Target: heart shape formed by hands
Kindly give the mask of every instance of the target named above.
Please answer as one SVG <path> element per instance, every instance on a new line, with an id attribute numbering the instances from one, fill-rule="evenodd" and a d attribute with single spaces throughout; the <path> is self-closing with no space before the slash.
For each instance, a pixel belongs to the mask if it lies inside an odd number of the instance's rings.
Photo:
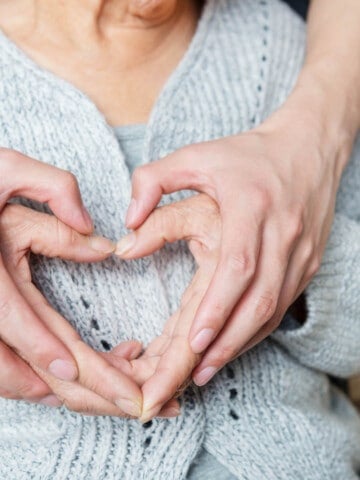
<path id="1" fill-rule="evenodd" d="M 168 321 L 161 336 L 155 338 L 140 356 L 142 346 L 137 342 L 124 342 L 108 353 L 96 352 L 84 343 L 66 320 L 53 310 L 32 282 L 28 259 L 29 252 L 76 261 L 101 261 L 114 252 L 115 246 L 103 238 L 80 235 L 54 217 L 17 205 L 8 205 L 2 213 L 0 224 L 1 249 L 7 269 L 17 287 L 48 329 L 62 340 L 77 362 L 79 373 L 77 381 L 62 381 L 29 362 L 33 369 L 55 394 L 60 404 L 64 403 L 70 410 L 90 414 L 140 417 L 144 422 L 157 415 L 170 417 L 179 414 L 178 403 L 174 399 L 189 381 L 192 371 L 201 358 L 190 349 L 188 337 L 193 317 L 216 264 L 213 252 L 220 239 L 208 232 L 219 232 L 216 204 L 206 195 L 197 195 L 191 199 L 157 209 L 134 234 L 137 238 L 135 256 L 147 255 L 160 248 L 167 241 L 174 241 L 181 238 L 188 238 L 191 250 L 200 266 L 191 284 L 185 293 L 180 308 Z M 159 221 L 164 226 L 164 231 L 157 229 Z M 10 340 L 8 345 L 15 349 Z"/>
<path id="2" fill-rule="evenodd" d="M 196 312 L 208 288 L 215 271 L 219 256 L 221 241 L 221 219 L 217 204 L 207 194 L 197 194 L 187 199 L 155 209 L 140 227 L 119 242 L 116 254 L 125 259 L 133 259 L 151 254 L 163 247 L 165 243 L 184 239 L 188 241 L 189 248 L 197 264 L 198 268 L 190 284 L 184 293 L 179 308 L 167 322 L 161 336 L 152 341 L 140 357 L 131 361 L 127 373 L 134 376 L 142 387 L 144 403 L 141 421 L 148 421 L 159 413 L 164 404 L 179 393 L 190 383 L 193 370 L 200 362 L 202 355 L 193 351 L 190 344 L 189 335 Z"/>

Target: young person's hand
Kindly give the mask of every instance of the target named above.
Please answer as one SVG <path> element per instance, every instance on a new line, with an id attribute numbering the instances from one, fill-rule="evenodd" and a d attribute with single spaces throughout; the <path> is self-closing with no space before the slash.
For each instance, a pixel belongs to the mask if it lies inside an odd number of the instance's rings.
<path id="1" fill-rule="evenodd" d="M 83 204 L 76 179 L 71 173 L 54 167 L 28 157 L 14 150 L 0 148 L 0 214 L 10 198 L 19 196 L 48 204 L 58 219 L 81 234 L 90 234 L 93 229 L 92 221 Z M 35 311 L 17 288 L 10 276 L 4 264 L 5 259 L 0 253 L 0 277 L 1 281 L 0 298 L 0 325 L 10 324 L 14 326 L 18 325 L 18 334 L 24 330 L 20 328 L 19 322 L 23 322 L 28 330 L 34 323 L 42 332 L 41 336 L 32 336 L 32 343 L 22 353 L 28 357 L 36 366 L 63 380 L 76 380 L 78 372 L 76 363 L 66 346 L 45 327 Z M 33 374 L 28 373 L 32 380 L 18 386 L 25 397 L 40 397 L 48 391 L 46 386 Z M 2 347 L 0 364 L 3 364 L 10 355 L 8 351 Z"/>
<path id="2" fill-rule="evenodd" d="M 133 180 L 133 198 L 126 224 L 133 229 L 138 229 L 156 206 L 162 195 L 184 189 L 191 189 L 206 193 L 217 203 L 221 222 L 220 242 L 216 266 L 196 310 L 189 334 L 189 342 L 194 353 L 207 353 L 195 372 L 196 383 L 205 384 L 218 369 L 248 347 L 256 344 L 269 335 L 277 326 L 282 315 L 305 288 L 319 267 L 333 219 L 335 200 L 345 156 L 343 151 L 341 162 L 334 159 L 329 161 L 328 152 L 317 151 L 311 147 L 318 144 L 320 133 L 309 121 L 310 129 L 304 124 L 305 118 L 293 119 L 292 131 L 297 130 L 296 138 L 286 135 L 286 126 L 295 115 L 291 109 L 287 112 L 276 115 L 255 130 L 239 135 L 183 148 L 165 158 L 135 169 Z M 309 145 L 306 155 L 311 161 L 303 162 L 305 144 Z M 197 234 L 198 228 L 195 224 L 193 234 Z M 191 222 L 191 212 L 187 220 Z"/>

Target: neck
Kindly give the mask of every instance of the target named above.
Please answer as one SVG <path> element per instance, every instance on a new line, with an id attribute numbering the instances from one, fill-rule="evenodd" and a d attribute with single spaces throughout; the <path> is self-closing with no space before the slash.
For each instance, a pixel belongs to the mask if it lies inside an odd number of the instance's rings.
<path id="1" fill-rule="evenodd" d="M 105 44 L 109 42 L 117 43 L 124 54 L 124 63 L 132 67 L 131 59 L 135 59 L 135 65 L 161 53 L 176 35 L 178 43 L 181 36 L 186 43 L 195 30 L 201 2 L 193 0 L 38 0 L 4 0 L 0 5 L 0 18 L 8 19 L 4 22 L 0 19 L 0 24 L 4 29 L 6 33 L 9 28 L 10 37 L 21 37 L 24 43 L 30 42 L 32 38 L 40 37 L 45 41 L 61 45 L 65 43 L 85 52 L 97 45 Z"/>
<path id="2" fill-rule="evenodd" d="M 184 54 L 192 38 L 197 25 L 201 2 L 192 0 L 0 0 L 0 26 L 11 39 L 27 52 L 30 57 L 38 64 L 70 82 L 89 96 L 112 124 L 135 123 L 146 121 L 153 104 L 165 82 Z"/>
<path id="3" fill-rule="evenodd" d="M 39 23 L 50 22 L 70 31 L 75 30 L 82 33 L 91 31 L 98 36 L 104 37 L 120 34 L 126 30 L 130 31 L 134 34 L 140 30 L 143 36 L 145 30 L 156 34 L 180 23 L 190 10 L 196 10 L 196 1 L 190 0 L 64 0 L 31 0 L 34 22 Z"/>

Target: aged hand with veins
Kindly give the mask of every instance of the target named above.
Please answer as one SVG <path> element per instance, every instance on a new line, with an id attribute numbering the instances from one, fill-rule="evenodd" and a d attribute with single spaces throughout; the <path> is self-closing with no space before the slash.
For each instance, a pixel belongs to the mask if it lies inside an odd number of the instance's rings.
<path id="1" fill-rule="evenodd" d="M 150 254 L 159 249 L 167 242 L 173 242 L 185 238 L 198 266 L 195 276 L 183 295 L 180 307 L 172 316 L 167 323 L 161 336 L 152 341 L 141 356 L 131 362 L 132 374 L 130 369 L 127 373 L 134 376 L 142 388 L 144 402 L 141 420 L 146 421 L 156 416 L 164 404 L 183 390 L 191 379 L 192 372 L 199 362 L 205 367 L 210 362 L 206 355 L 201 362 L 201 356 L 193 352 L 189 340 L 189 335 L 195 314 L 202 300 L 217 266 L 221 241 L 221 220 L 217 204 L 205 194 L 199 194 L 188 199 L 156 209 L 148 218 L 143 225 L 119 242 L 116 253 L 124 259 L 138 258 Z M 233 335 L 233 328 L 240 329 L 238 323 L 224 330 L 217 340 L 219 348 L 230 348 L 229 340 Z M 246 339 L 244 335 L 231 344 L 233 358 L 242 347 Z M 194 375 L 196 383 L 201 384 L 201 376 Z M 222 367 L 220 363 L 215 366 L 216 370 Z"/>

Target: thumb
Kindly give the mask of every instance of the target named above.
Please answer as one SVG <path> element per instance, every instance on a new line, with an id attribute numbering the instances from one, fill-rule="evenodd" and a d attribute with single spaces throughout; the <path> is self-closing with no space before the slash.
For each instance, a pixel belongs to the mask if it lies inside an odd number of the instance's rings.
<path id="1" fill-rule="evenodd" d="M 124 237 L 118 242 L 115 254 L 125 259 L 132 259 L 142 257 L 153 253 L 163 247 L 166 243 L 170 243 L 184 239 L 188 241 L 196 240 L 210 249 L 214 240 L 214 235 L 210 234 L 219 219 L 217 204 L 209 197 L 205 194 L 197 194 L 187 199 L 164 206 L 155 209 L 141 226 L 136 230 Z"/>
<path id="2" fill-rule="evenodd" d="M 115 253 L 118 256 L 125 259 L 133 259 L 143 257 L 149 255 L 162 248 L 168 242 L 173 242 L 182 239 L 186 236 L 185 230 L 186 224 L 186 220 L 179 215 L 178 208 L 174 205 L 157 208 L 137 230 L 132 232 L 124 237 L 118 242 Z"/>
<path id="3" fill-rule="evenodd" d="M 66 260 L 81 262 L 99 261 L 105 258 L 115 251 L 115 245 L 109 240 L 105 238 L 96 236 L 89 236 L 80 234 L 70 227 L 66 225 L 54 216 L 38 212 L 28 208 L 18 205 L 7 205 L 3 212 L 1 219 L 2 244 L 9 251 L 16 249 L 15 253 L 19 254 L 29 250 L 36 254 L 40 254 L 49 257 L 60 257 Z"/>
<path id="4" fill-rule="evenodd" d="M 201 166 L 201 160 L 198 156 L 196 163 L 193 156 L 197 153 L 197 145 L 191 145 L 183 148 L 171 154 L 164 158 L 137 168 L 132 177 L 132 197 L 126 218 L 126 224 L 127 228 L 135 229 L 143 222 L 158 204 L 163 194 L 167 194 L 184 189 L 191 189 L 207 193 L 204 182 L 206 177 L 200 170 Z"/>

